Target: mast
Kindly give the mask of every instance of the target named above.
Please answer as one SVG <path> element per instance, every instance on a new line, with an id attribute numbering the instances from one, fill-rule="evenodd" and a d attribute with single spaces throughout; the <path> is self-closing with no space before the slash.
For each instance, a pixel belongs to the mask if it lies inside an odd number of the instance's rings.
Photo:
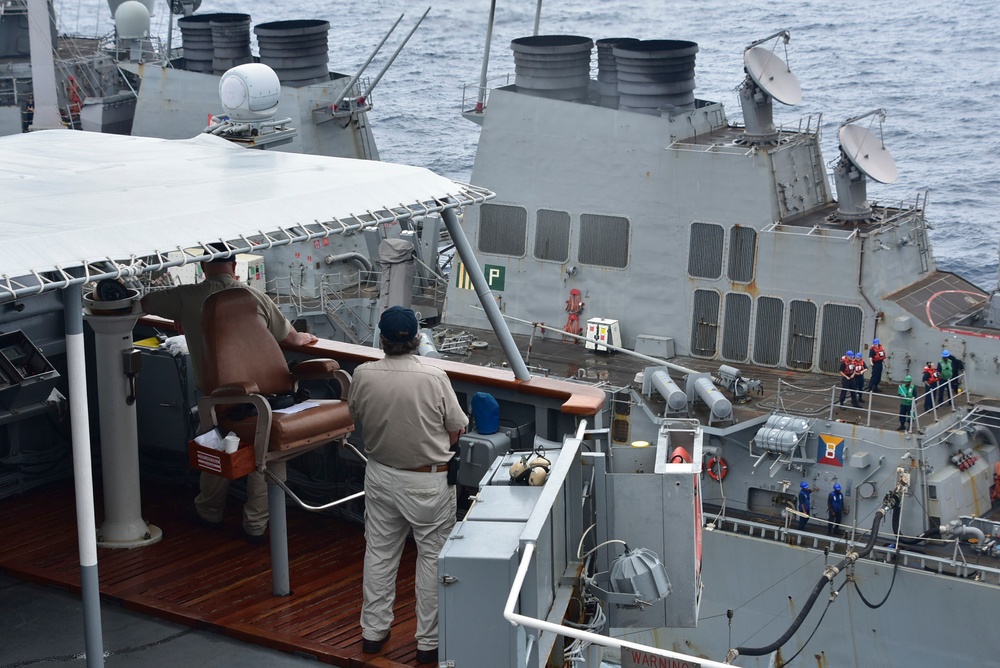
<path id="1" fill-rule="evenodd" d="M 31 130 L 59 129 L 64 127 L 59 114 L 54 61 L 54 46 L 52 42 L 52 27 L 54 23 L 54 11 L 49 0 L 27 0 L 28 12 L 30 52 L 34 108 Z"/>

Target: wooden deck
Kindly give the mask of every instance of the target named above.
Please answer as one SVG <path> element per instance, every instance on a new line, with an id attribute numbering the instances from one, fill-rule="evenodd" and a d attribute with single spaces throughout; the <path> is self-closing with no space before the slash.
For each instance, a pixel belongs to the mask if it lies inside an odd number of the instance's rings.
<path id="1" fill-rule="evenodd" d="M 288 512 L 291 597 L 272 597 L 268 544 L 250 545 L 242 538 L 237 501 L 232 499 L 221 529 L 202 528 L 187 520 L 192 497 L 191 489 L 143 484 L 143 518 L 162 529 L 164 540 L 151 546 L 128 550 L 98 549 L 101 600 L 118 602 L 123 607 L 195 628 L 211 630 L 238 640 L 317 659 L 323 663 L 346 668 L 387 668 L 415 665 L 414 544 L 409 540 L 400 565 L 392 638 L 379 655 L 362 654 L 359 618 L 362 595 L 362 560 L 365 547 L 363 527 L 290 507 Z M 72 481 L 45 486 L 0 502 L 0 522 L 6 538 L 0 546 L 0 571 L 21 579 L 80 591 L 79 562 Z M 102 507 L 98 498 L 98 517 Z"/>

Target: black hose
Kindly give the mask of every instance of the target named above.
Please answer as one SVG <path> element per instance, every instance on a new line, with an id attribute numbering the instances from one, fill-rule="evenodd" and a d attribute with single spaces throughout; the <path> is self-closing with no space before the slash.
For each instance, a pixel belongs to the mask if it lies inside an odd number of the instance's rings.
<path id="1" fill-rule="evenodd" d="M 782 636 L 772 643 L 763 647 L 738 647 L 734 650 L 738 655 L 753 656 L 761 656 L 769 654 L 781 648 L 796 632 L 805 620 L 824 587 L 832 581 L 833 577 L 845 567 L 871 553 L 873 549 L 878 536 L 879 527 L 884 516 L 885 510 L 880 508 L 874 519 L 869 540 L 863 549 L 855 556 L 847 556 L 839 562 L 832 568 L 828 568 L 814 587 L 800 612 Z"/>
<path id="2" fill-rule="evenodd" d="M 940 529 L 936 527 L 923 532 L 918 538 L 899 538 L 899 543 L 907 545 L 915 545 L 923 543 L 927 538 L 940 537 Z M 893 510 L 891 521 L 893 533 L 899 537 L 899 528 L 901 507 L 897 505 Z"/>
<path id="3" fill-rule="evenodd" d="M 876 604 L 871 603 L 864 595 L 857 583 L 857 581 L 854 582 L 855 589 L 863 603 L 870 609 L 878 609 L 887 601 L 892 591 L 898 570 L 899 562 L 898 556 L 899 546 L 897 543 L 894 561 L 893 575 L 888 589 L 882 600 Z"/>
<path id="4" fill-rule="evenodd" d="M 828 601 L 826 606 L 823 611 L 812 632 L 795 654 L 783 661 L 782 666 L 786 667 L 805 650 L 806 647 L 820 627 L 827 611 L 828 611 L 833 601 L 832 596 Z M 850 583 L 846 581 L 837 589 L 837 594 Z"/>

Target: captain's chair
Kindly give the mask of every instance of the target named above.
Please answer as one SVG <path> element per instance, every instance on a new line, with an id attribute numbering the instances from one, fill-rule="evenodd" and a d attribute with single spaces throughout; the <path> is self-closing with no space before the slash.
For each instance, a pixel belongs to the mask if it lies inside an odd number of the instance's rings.
<path id="1" fill-rule="evenodd" d="M 217 427 L 224 433 L 232 430 L 245 442 L 253 442 L 257 469 L 268 475 L 268 497 L 273 594 L 277 596 L 290 595 L 290 587 L 284 482 L 268 470 L 269 465 L 287 460 L 335 440 L 343 440 L 354 428 L 347 403 L 351 377 L 332 359 L 316 359 L 299 362 L 291 372 L 280 347 L 258 315 L 256 297 L 247 289 L 233 288 L 211 294 L 203 305 L 202 319 L 204 340 L 203 379 L 205 395 L 198 402 L 202 431 Z M 294 413 L 274 412 L 267 397 L 295 395 L 299 380 L 337 379 L 341 387 L 340 400 L 308 400 L 316 405 Z M 246 404 L 256 407 L 256 415 L 249 414 Z"/>
<path id="2" fill-rule="evenodd" d="M 346 402 L 351 378 L 333 359 L 315 359 L 300 362 L 290 371 L 280 347 L 258 315 L 256 297 L 247 290 L 236 288 L 213 293 L 205 300 L 202 316 L 205 351 L 203 365 L 204 396 L 198 401 L 203 429 L 218 425 L 224 433 L 232 430 L 245 442 L 253 442 L 257 468 L 265 471 L 269 463 L 286 460 L 347 435 L 355 429 Z M 295 395 L 299 380 L 336 379 L 341 387 L 340 400 L 308 400 L 314 407 L 292 413 L 273 412 L 267 397 Z M 258 415 L 248 415 L 246 410 L 233 409 L 239 404 L 252 404 Z"/>

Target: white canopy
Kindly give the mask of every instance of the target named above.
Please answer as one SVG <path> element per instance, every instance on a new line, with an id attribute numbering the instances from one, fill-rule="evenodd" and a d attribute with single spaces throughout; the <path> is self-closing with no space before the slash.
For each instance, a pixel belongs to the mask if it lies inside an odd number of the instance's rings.
<path id="1" fill-rule="evenodd" d="M 188 140 L 169 140 L 61 130 L 49 130 L 0 138 L 0 301 L 78 283 L 81 267 L 90 281 L 105 276 L 108 261 L 118 266 L 118 276 L 179 263 L 165 259 L 168 252 L 218 241 L 246 240 L 247 244 L 275 245 L 318 238 L 369 225 L 484 201 L 494 196 L 487 190 L 450 181 L 425 169 L 388 163 L 246 149 L 207 134 Z M 137 264 L 134 258 L 154 256 L 161 261 Z"/>

